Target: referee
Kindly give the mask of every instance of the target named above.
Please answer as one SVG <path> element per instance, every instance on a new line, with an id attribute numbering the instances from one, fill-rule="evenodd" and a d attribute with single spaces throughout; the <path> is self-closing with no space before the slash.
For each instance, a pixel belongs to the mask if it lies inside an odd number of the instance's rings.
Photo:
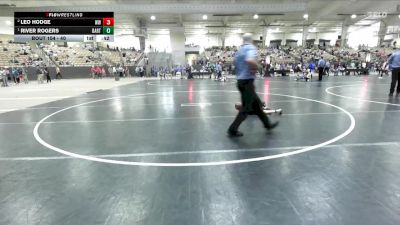
<path id="1" fill-rule="evenodd" d="M 392 73 L 392 80 L 390 88 L 389 96 L 393 96 L 395 90 L 396 84 L 397 83 L 396 93 L 396 97 L 400 95 L 400 50 L 398 50 L 391 55 L 388 61 L 389 63 L 389 68 L 391 69 Z"/>
<path id="2" fill-rule="evenodd" d="M 268 118 L 265 114 L 262 109 L 263 105 L 261 101 L 255 91 L 254 80 L 256 79 L 257 63 L 257 51 L 256 47 L 252 44 L 252 35 L 247 33 L 243 35 L 243 44 L 236 54 L 234 63 L 235 65 L 237 77 L 237 87 L 240 92 L 241 96 L 242 106 L 238 114 L 228 130 L 228 135 L 235 137 L 244 136 L 238 129 L 241 123 L 246 119 L 249 114 L 254 114 L 258 116 L 267 130 L 271 130 L 278 125 L 278 122 L 271 124 Z"/>
<path id="3" fill-rule="evenodd" d="M 323 76 L 326 65 L 326 61 L 324 60 L 322 56 L 321 57 L 321 58 L 318 62 L 318 67 L 319 81 L 322 81 L 322 76 Z"/>

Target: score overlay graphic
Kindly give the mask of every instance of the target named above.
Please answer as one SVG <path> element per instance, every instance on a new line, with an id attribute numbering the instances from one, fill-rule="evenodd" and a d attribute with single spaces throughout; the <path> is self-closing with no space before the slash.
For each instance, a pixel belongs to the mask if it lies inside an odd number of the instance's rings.
<path id="1" fill-rule="evenodd" d="M 114 12 L 14 12 L 14 41 L 19 42 L 27 42 L 31 41 L 38 42 L 107 42 L 114 42 Z"/>

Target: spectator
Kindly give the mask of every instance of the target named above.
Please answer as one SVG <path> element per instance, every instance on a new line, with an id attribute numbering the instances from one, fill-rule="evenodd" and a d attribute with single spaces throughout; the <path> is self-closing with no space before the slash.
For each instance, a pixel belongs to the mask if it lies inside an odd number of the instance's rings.
<path id="1" fill-rule="evenodd" d="M 135 76 L 139 76 L 140 74 L 139 75 L 140 70 L 139 66 L 136 66 L 135 69 Z"/>
<path id="2" fill-rule="evenodd" d="M 12 73 L 13 80 L 15 84 L 19 84 L 20 82 L 19 74 L 16 68 L 12 68 L 11 71 L 11 75 Z"/>
<path id="3" fill-rule="evenodd" d="M 123 67 L 120 65 L 119 67 L 118 65 L 117 72 L 118 72 L 120 77 L 123 77 L 124 71 Z"/>
<path id="4" fill-rule="evenodd" d="M 94 79 L 95 77 L 96 70 L 94 65 L 92 65 L 90 70 L 92 78 Z"/>
<path id="5" fill-rule="evenodd" d="M 62 79 L 62 77 L 60 69 L 57 65 L 56 67 L 56 79 Z"/>
<path id="6" fill-rule="evenodd" d="M 106 76 L 106 71 L 104 66 L 102 67 L 101 68 L 101 78 Z"/>
<path id="7" fill-rule="evenodd" d="M 124 71 L 124 76 L 126 77 L 130 76 L 129 71 L 129 67 L 127 66 L 125 66 Z"/>
<path id="8" fill-rule="evenodd" d="M 112 69 L 113 76 L 116 77 L 117 75 L 117 70 L 115 66 L 113 66 Z"/>
<path id="9" fill-rule="evenodd" d="M 222 62 L 220 62 L 216 65 L 217 79 L 220 79 L 222 75 Z"/>
<path id="10" fill-rule="evenodd" d="M 325 73 L 328 77 L 329 76 L 330 70 L 330 62 L 328 61 L 326 61 L 325 68 Z"/>
<path id="11" fill-rule="evenodd" d="M 21 70 L 23 78 L 25 84 L 28 84 L 29 82 L 27 71 L 26 71 L 25 67 L 22 67 Z"/>
<path id="12" fill-rule="evenodd" d="M 51 84 L 51 79 L 49 71 L 47 67 L 44 68 L 44 73 L 46 77 L 47 80 L 46 81 L 48 84 L 50 82 Z"/>
<path id="13" fill-rule="evenodd" d="M 43 79 L 44 77 L 43 72 L 38 65 L 37 67 L 36 65 L 36 72 L 38 83 L 38 84 L 42 84 L 44 83 L 44 79 Z"/>
<path id="14" fill-rule="evenodd" d="M 144 75 L 144 70 L 142 66 L 140 68 L 139 66 L 139 71 L 140 77 L 143 77 Z"/>
<path id="15" fill-rule="evenodd" d="M 7 74 L 5 68 L 1 67 L 3 68 L 0 68 L 0 77 L 2 80 L 2 87 L 8 87 L 8 79 Z"/>

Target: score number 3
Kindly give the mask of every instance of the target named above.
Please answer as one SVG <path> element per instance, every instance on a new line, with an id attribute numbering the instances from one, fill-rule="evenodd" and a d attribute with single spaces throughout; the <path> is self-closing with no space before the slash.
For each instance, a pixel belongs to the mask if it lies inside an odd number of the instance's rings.
<path id="1" fill-rule="evenodd" d="M 103 26 L 114 26 L 114 18 L 103 18 Z"/>

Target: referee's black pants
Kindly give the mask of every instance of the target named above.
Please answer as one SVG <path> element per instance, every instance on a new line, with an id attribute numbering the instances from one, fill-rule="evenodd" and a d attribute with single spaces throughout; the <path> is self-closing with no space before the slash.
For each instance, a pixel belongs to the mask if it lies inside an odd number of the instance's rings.
<path id="1" fill-rule="evenodd" d="M 322 67 L 318 67 L 319 81 L 323 80 L 322 79 L 323 74 L 324 70 L 324 68 Z"/>
<path id="2" fill-rule="evenodd" d="M 263 104 L 255 91 L 254 80 L 252 79 L 250 80 L 238 80 L 237 85 L 238 90 L 239 90 L 241 95 L 242 107 L 239 112 L 235 119 L 229 128 L 228 132 L 234 132 L 238 131 L 240 124 L 246 119 L 248 115 L 257 115 L 262 122 L 265 128 L 269 129 L 271 126 L 270 122 L 267 116 L 263 111 Z"/>
<path id="3" fill-rule="evenodd" d="M 393 94 L 396 86 L 396 82 L 397 84 L 397 93 L 400 94 L 400 68 L 396 68 L 392 70 L 392 80 L 390 90 L 390 94 Z"/>

